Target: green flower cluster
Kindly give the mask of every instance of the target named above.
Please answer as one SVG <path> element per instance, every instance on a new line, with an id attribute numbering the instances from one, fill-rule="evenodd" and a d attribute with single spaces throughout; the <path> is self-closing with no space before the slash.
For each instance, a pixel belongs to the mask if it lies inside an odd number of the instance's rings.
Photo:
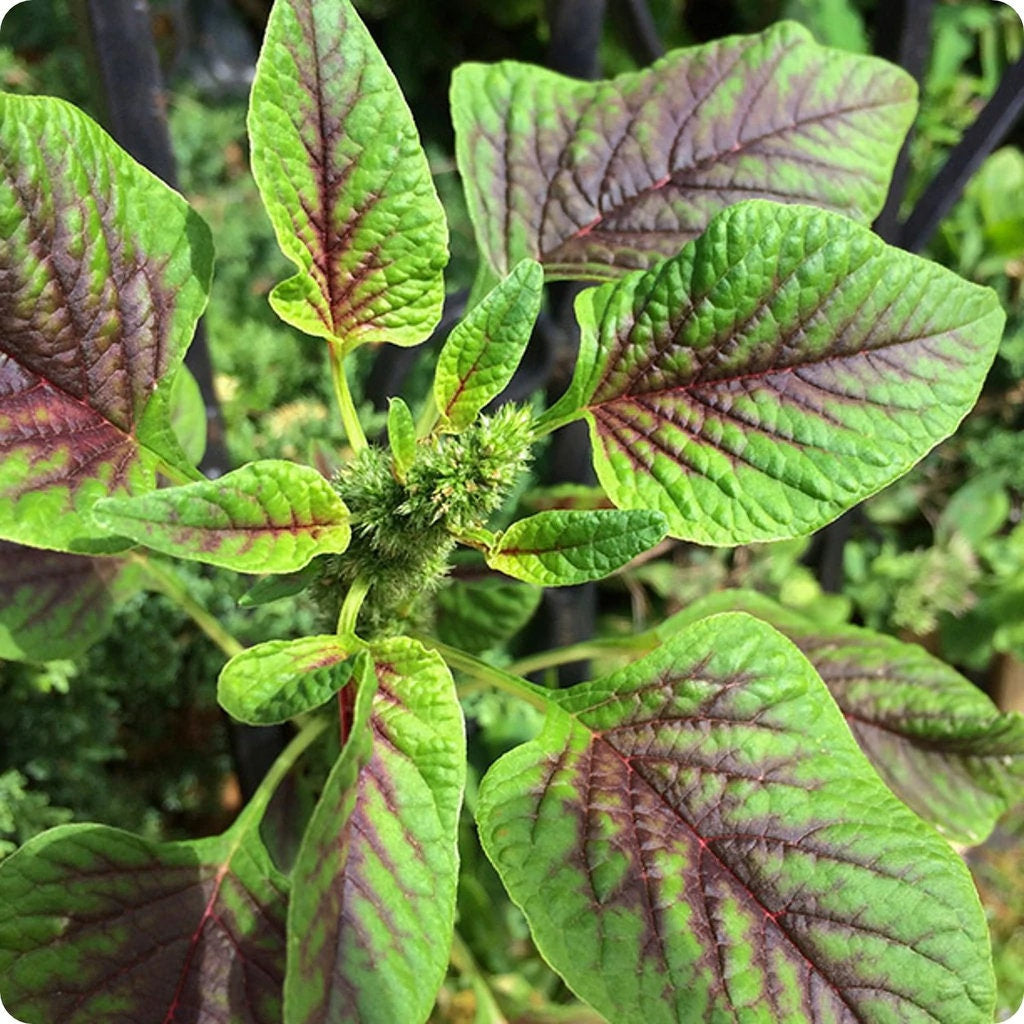
<path id="1" fill-rule="evenodd" d="M 434 434 L 418 442 L 414 461 L 400 481 L 389 450 L 374 445 L 360 451 L 340 472 L 332 484 L 351 511 L 353 534 L 349 549 L 341 555 L 326 557 L 313 593 L 328 614 L 336 614 L 342 596 L 358 577 L 373 583 L 360 617 L 360 631 L 369 636 L 389 632 L 401 617 L 405 627 L 444 577 L 456 540 L 483 529 L 529 464 L 532 438 L 530 410 L 509 404 L 455 435 Z"/>

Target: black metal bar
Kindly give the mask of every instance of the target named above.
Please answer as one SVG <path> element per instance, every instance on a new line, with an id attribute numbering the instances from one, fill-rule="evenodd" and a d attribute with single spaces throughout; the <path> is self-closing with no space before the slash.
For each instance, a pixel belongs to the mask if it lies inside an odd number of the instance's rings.
<path id="1" fill-rule="evenodd" d="M 548 66 L 564 74 L 583 79 L 594 79 L 598 73 L 598 54 L 605 14 L 606 0 L 547 0 L 546 11 L 550 34 L 548 53 Z"/>
<path id="2" fill-rule="evenodd" d="M 898 244 L 912 252 L 918 252 L 924 247 L 940 223 L 959 198 L 973 173 L 1004 139 L 1024 113 L 1024 56 L 1006 71 L 996 91 L 957 145 L 952 149 L 944 165 L 926 189 L 900 230 Z"/>
<path id="3" fill-rule="evenodd" d="M 167 124 L 164 86 L 152 35 L 148 0 L 78 0 L 77 13 L 85 29 L 87 51 L 100 85 L 98 100 L 106 127 L 117 142 L 142 164 L 172 187 L 177 187 L 176 167 Z M 213 384 L 213 370 L 204 330 L 200 324 L 184 361 L 197 380 L 205 405 L 207 424 L 207 448 L 201 467 L 209 476 L 218 476 L 232 467 L 226 446 L 223 420 Z"/>
<path id="4" fill-rule="evenodd" d="M 904 3 L 883 3 L 878 11 L 875 38 L 875 48 L 878 55 L 899 64 L 921 84 L 924 77 L 931 51 L 934 0 L 904 0 Z M 915 131 L 912 126 L 897 158 L 886 202 L 874 225 L 875 230 L 885 241 L 896 244 L 899 233 L 899 214 L 910 176 L 910 146 Z"/>
<path id="5" fill-rule="evenodd" d="M 665 48 L 658 33 L 656 24 L 646 0 L 619 0 L 617 8 L 621 15 L 621 23 L 626 43 L 638 63 L 642 65 L 650 64 L 665 54 Z"/>

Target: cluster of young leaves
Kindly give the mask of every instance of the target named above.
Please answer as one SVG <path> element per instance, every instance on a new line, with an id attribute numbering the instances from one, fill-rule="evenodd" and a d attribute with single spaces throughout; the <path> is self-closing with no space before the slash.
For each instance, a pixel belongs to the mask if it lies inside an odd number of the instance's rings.
<path id="1" fill-rule="evenodd" d="M 536 588 L 604 578 L 666 535 L 721 546 L 809 533 L 904 472 L 957 426 L 976 398 L 1004 321 L 994 294 L 882 243 L 868 231 L 914 107 L 912 81 L 883 62 L 824 50 L 793 24 L 672 54 L 645 71 L 587 85 L 514 63 L 460 68 L 451 91 L 459 162 L 484 262 L 477 303 L 440 352 L 430 410 L 418 418 L 398 399 L 388 415 L 388 450 L 367 444 L 347 387 L 345 357 L 366 343 L 421 344 L 439 322 L 446 251 L 445 219 L 400 89 L 348 0 L 276 0 L 253 87 L 249 126 L 254 174 L 282 250 L 297 270 L 270 295 L 281 319 L 324 343 L 353 458 L 335 481 L 285 460 L 256 461 L 211 482 L 198 474 L 172 427 L 174 381 L 209 287 L 212 244 L 202 220 L 71 106 L 50 100 L 0 97 L 0 273 L 0 526 L 9 599 L 0 613 L 5 656 L 31 657 L 49 637 L 71 644 L 102 627 L 103 602 L 132 566 L 160 575 L 157 552 L 236 570 L 343 583 L 337 631 L 239 649 L 220 673 L 218 699 L 236 719 L 261 725 L 296 719 L 303 726 L 238 820 L 222 836 L 163 845 L 98 825 L 60 826 L 30 842 L 0 866 L 0 992 L 17 1016 L 67 1021 L 424 1022 L 449 964 L 458 873 L 457 829 L 466 773 L 464 725 L 449 665 L 514 692 L 546 713 L 542 732 L 489 768 L 475 808 L 482 844 L 546 958 L 575 992 L 612 1021 L 925 1021 L 989 1024 L 994 998 L 984 916 L 963 863 L 921 814 L 957 838 L 980 838 L 1006 803 L 1022 753 L 1021 724 L 972 699 L 957 682 L 868 637 L 821 636 L 759 607 L 667 623 L 652 650 L 619 673 L 553 693 L 443 643 L 381 627 L 371 614 L 386 588 L 389 611 L 433 588 L 456 541 L 480 551 L 487 566 Z M 570 389 L 547 413 L 482 412 L 512 378 L 539 309 L 545 277 L 605 280 L 576 303 L 584 340 Z M 596 471 L 614 508 L 542 510 L 493 533 L 490 520 L 537 439 L 577 418 L 590 424 Z M 259 832 L 273 789 L 333 719 L 343 742 L 291 865 L 275 864 Z M 954 786 L 925 784 L 940 769 Z"/>

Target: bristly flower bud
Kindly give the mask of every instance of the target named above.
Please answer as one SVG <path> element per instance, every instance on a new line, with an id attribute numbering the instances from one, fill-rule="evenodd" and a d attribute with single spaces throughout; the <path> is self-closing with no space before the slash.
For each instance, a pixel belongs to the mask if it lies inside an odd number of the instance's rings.
<path id="1" fill-rule="evenodd" d="M 418 443 L 413 464 L 406 470 L 404 483 L 399 481 L 388 450 L 374 446 L 361 450 L 339 473 L 333 484 L 352 514 L 353 537 L 347 552 L 327 558 L 315 591 L 326 612 L 334 614 L 345 591 L 358 576 L 374 583 L 361 617 L 361 629 L 369 635 L 394 629 L 443 580 L 456 537 L 484 526 L 528 467 L 532 440 L 530 411 L 508 404 L 491 416 L 482 416 L 460 435 L 433 436 Z"/>

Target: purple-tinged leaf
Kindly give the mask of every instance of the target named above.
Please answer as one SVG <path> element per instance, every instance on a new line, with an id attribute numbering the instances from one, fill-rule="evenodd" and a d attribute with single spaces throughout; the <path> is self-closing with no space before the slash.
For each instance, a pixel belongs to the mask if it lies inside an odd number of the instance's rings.
<path id="1" fill-rule="evenodd" d="M 214 480 L 204 480 L 131 498 L 106 498 L 95 505 L 95 517 L 105 526 L 163 553 L 246 572 L 291 572 L 302 568 L 318 554 L 344 552 L 350 540 L 349 513 L 342 499 L 316 470 L 282 460 L 265 460 L 251 463 Z"/>
<path id="2" fill-rule="evenodd" d="M 762 198 L 821 206 L 869 223 L 880 210 L 899 148 L 916 111 L 916 85 L 903 70 L 874 58 L 853 55 L 815 45 L 807 30 L 794 23 L 780 23 L 759 35 L 733 37 L 670 54 L 648 69 L 599 83 L 579 82 L 524 64 L 464 65 L 455 72 L 451 93 L 457 155 L 480 250 L 497 276 L 505 276 L 522 257 L 538 259 L 550 276 L 605 280 L 671 255 L 702 232 L 715 212 L 747 198 Z"/>
<path id="3" fill-rule="evenodd" d="M 667 515 L 670 535 L 707 544 L 737 544 L 797 536 L 813 531 L 901 475 L 955 429 L 975 401 L 1000 339 L 1004 317 L 995 294 L 927 261 L 885 245 L 870 231 L 835 213 L 756 200 L 737 205 L 714 217 L 703 236 L 657 267 L 581 293 L 576 306 L 583 333 L 574 379 L 567 394 L 538 422 L 543 430 L 583 415 L 590 423 L 597 474 L 610 499 L 619 507 L 657 509 Z"/>
<path id="4" fill-rule="evenodd" d="M 360 343 L 385 341 L 405 346 L 423 342 L 440 319 L 443 296 L 442 272 L 448 257 L 445 219 L 413 121 L 395 78 L 348 0 L 276 0 L 270 17 L 252 91 L 249 122 L 253 172 L 283 252 L 300 270 L 273 290 L 271 304 L 280 317 L 300 330 L 350 349 Z"/>
<path id="5" fill-rule="evenodd" d="M 275 640 L 255 645 L 236 655 L 225 664 L 219 676 L 217 694 L 219 703 L 235 719 L 252 725 L 269 725 L 282 722 L 321 706 L 339 691 L 351 678 L 353 645 L 337 635 L 305 637 L 293 640 Z"/>
<path id="6" fill-rule="evenodd" d="M 465 744 L 462 719 L 451 677 L 441 658 L 410 639 L 396 638 L 370 646 L 373 667 L 359 680 L 351 737 L 332 772 L 303 841 L 293 876 L 293 892 L 288 921 L 288 969 L 285 987 L 284 1024 L 422 1024 L 430 1012 L 447 967 L 453 926 L 457 868 L 456 830 L 465 777 Z"/>
<path id="7" fill-rule="evenodd" d="M 714 593 L 665 621 L 657 632 L 667 638 L 688 623 L 720 611 L 745 611 L 767 622 L 791 639 L 813 664 L 839 706 L 855 739 L 886 783 L 912 809 L 950 839 L 965 844 L 985 841 L 1002 813 L 1024 798 L 1024 716 L 1001 713 L 988 696 L 958 673 L 917 645 L 855 627 L 822 630 L 812 621 L 756 592 L 739 590 Z"/>
<path id="8" fill-rule="evenodd" d="M 155 487 L 155 468 L 163 461 L 188 474 L 189 468 L 169 427 L 169 385 L 188 345 L 206 299 L 213 261 L 209 230 L 183 199 L 124 153 L 96 124 L 62 100 L 0 95 L 0 453 L 0 537 L 45 548 L 81 552 L 111 551 L 126 545 L 99 530 L 88 513 L 95 500 L 111 494 L 143 493 Z"/>
<path id="9" fill-rule="evenodd" d="M 891 794 L 868 763 L 817 675 L 795 647 L 769 626 L 745 615 L 731 613 L 691 624 L 643 659 L 600 680 L 550 694 L 552 706 L 539 737 L 506 755 L 491 768 L 481 785 L 477 814 L 484 848 L 529 921 L 539 949 L 575 991 L 615 1024 L 812 1024 L 879 1024 L 898 1021 L 937 1024 L 990 1024 L 995 995 L 985 919 L 967 869 L 948 844 Z"/>
<path id="10" fill-rule="evenodd" d="M 38 661 L 76 657 L 104 636 L 111 625 L 116 602 L 135 588 L 137 574 L 121 559 L 73 555 L 0 542 L 0 659 Z"/>
<path id="11" fill-rule="evenodd" d="M 444 428 L 459 431 L 468 427 L 487 404 L 500 395 L 511 380 L 523 356 L 540 309 L 543 289 L 543 270 L 534 260 L 524 260 L 515 266 L 509 276 L 494 287 L 451 332 L 438 357 L 433 388 L 434 397 Z"/>
<path id="12" fill-rule="evenodd" d="M 665 535 L 665 518 L 658 511 L 603 509 L 599 510 L 554 510 L 542 512 L 515 522 L 502 532 L 485 556 L 490 567 L 522 581 L 543 586 L 574 585 L 606 577 L 658 543 Z"/>
<path id="13" fill-rule="evenodd" d="M 157 845 L 122 831 L 96 825 L 64 825 L 34 839 L 0 865 L 0 987 L 6 1007 L 20 1019 L 50 1024 L 281 1024 L 288 880 L 276 870 L 259 838 L 256 814 L 246 813 L 221 837 Z"/>

